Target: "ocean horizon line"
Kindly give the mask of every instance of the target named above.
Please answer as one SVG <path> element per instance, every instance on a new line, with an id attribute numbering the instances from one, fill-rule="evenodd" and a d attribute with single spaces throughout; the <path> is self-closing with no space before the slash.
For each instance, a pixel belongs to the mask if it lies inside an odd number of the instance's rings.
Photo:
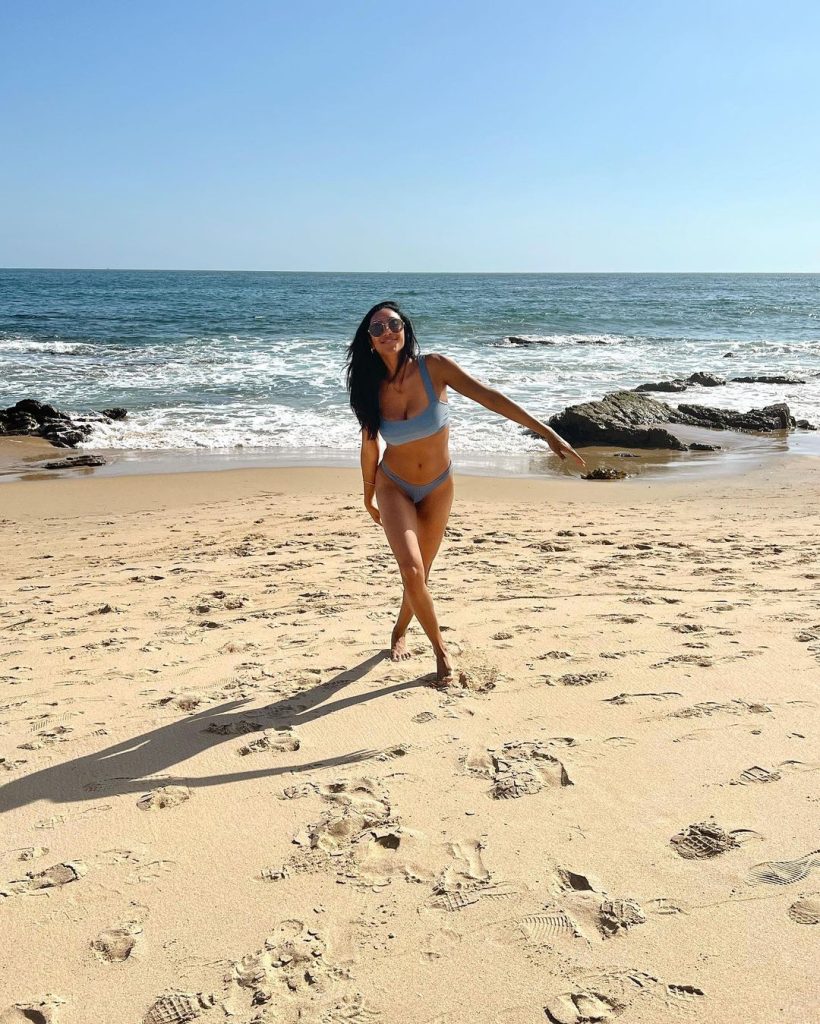
<path id="1" fill-rule="evenodd" d="M 700 276 L 769 277 L 820 276 L 820 270 L 771 271 L 695 270 L 664 271 L 658 270 L 633 270 L 623 271 L 597 270 L 575 271 L 525 271 L 507 270 L 503 271 L 393 270 L 303 270 L 194 268 L 93 267 L 0 266 L 0 272 L 162 273 L 239 274 L 357 276 L 475 276 L 498 277 L 508 276 L 553 277 L 648 276 L 667 277 Z"/>

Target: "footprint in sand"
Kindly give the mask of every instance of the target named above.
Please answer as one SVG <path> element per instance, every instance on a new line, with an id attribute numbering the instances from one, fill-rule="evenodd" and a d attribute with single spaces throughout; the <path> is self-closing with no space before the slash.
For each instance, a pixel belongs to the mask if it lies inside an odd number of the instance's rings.
<path id="1" fill-rule="evenodd" d="M 687 984 L 665 984 L 651 975 L 640 971 L 625 970 L 601 974 L 587 979 L 582 988 L 554 996 L 544 1007 L 547 1019 L 554 1024 L 596 1024 L 614 1019 L 622 1014 L 636 1001 L 658 1000 L 668 1007 L 679 1010 L 692 1008 L 706 996 L 699 987 Z"/>
<path id="2" fill-rule="evenodd" d="M 563 939 L 580 939 L 584 938 L 577 923 L 561 908 L 547 908 L 541 913 L 530 915 L 521 919 L 517 925 L 526 940 L 530 943 L 552 945 Z"/>
<path id="3" fill-rule="evenodd" d="M 300 740 L 290 731 L 275 732 L 267 732 L 262 736 L 239 748 L 237 752 L 240 756 L 246 756 L 258 753 L 276 753 L 291 752 L 299 750 L 301 745 Z"/>
<path id="4" fill-rule="evenodd" d="M 143 1018 L 142 1024 L 184 1024 L 195 1019 L 214 1006 L 216 1001 L 212 995 L 195 994 L 178 992 L 173 992 L 159 997 L 152 1005 Z"/>
<path id="5" fill-rule="evenodd" d="M 557 678 L 547 675 L 541 676 L 547 685 L 576 686 L 585 686 L 610 677 L 612 673 L 602 670 L 583 673 L 567 673 Z"/>
<path id="6" fill-rule="evenodd" d="M 764 767 L 755 765 L 744 770 L 736 779 L 732 780 L 731 784 L 738 784 L 743 785 L 768 783 L 780 780 L 782 776 L 781 772 L 775 770 L 771 770 Z"/>
<path id="7" fill-rule="evenodd" d="M 600 883 L 580 874 L 565 870 L 556 872 L 554 887 L 561 899 L 546 905 L 541 911 L 517 920 L 513 937 L 522 936 L 530 943 L 552 945 L 560 939 L 594 941 L 606 940 L 626 933 L 629 929 L 645 923 L 646 915 L 637 900 L 625 898 L 615 899 L 600 891 Z"/>
<path id="8" fill-rule="evenodd" d="M 632 899 L 607 899 L 602 900 L 599 909 L 598 926 L 604 938 L 609 938 L 623 933 L 635 926 L 645 923 L 646 917 L 639 903 Z"/>
<path id="9" fill-rule="evenodd" d="M 447 844 L 447 851 L 451 859 L 434 883 L 432 904 L 434 908 L 454 912 L 462 910 L 481 901 L 506 899 L 515 895 L 517 890 L 503 882 L 495 880 L 483 860 L 484 843 L 478 840 L 464 840 Z"/>
<path id="10" fill-rule="evenodd" d="M 471 887 L 467 887 L 451 892 L 435 893 L 432 902 L 433 907 L 455 913 L 484 900 L 497 900 L 508 899 L 517 895 L 517 891 L 513 886 L 499 881 L 498 883 L 476 884 Z"/>
<path id="11" fill-rule="evenodd" d="M 561 994 L 553 998 L 544 1008 L 548 1020 L 554 1024 L 587 1024 L 593 1022 L 604 1022 L 615 1018 L 625 1011 L 626 1005 L 603 993 L 589 989 Z"/>
<path id="12" fill-rule="evenodd" d="M 152 791 L 141 797 L 137 804 L 140 809 L 146 811 L 154 811 L 176 806 L 190 799 L 191 795 L 190 789 L 185 786 L 165 786 Z"/>
<path id="13" fill-rule="evenodd" d="M 87 866 L 81 861 L 70 861 L 56 864 L 40 872 L 29 872 L 25 879 L 11 881 L 7 889 L 1 891 L 0 895 L 12 895 L 38 891 L 51 888 L 57 888 L 78 880 L 84 876 L 88 870 Z"/>
<path id="14" fill-rule="evenodd" d="M 339 991 L 341 985 L 350 983 L 349 971 L 336 965 L 331 958 L 329 944 L 322 932 L 295 919 L 282 921 L 265 940 L 263 947 L 235 962 L 227 980 L 228 994 L 223 1004 L 230 1008 L 231 1016 L 255 1013 L 257 1007 L 270 1004 L 276 1007 L 276 1020 L 320 1020 L 329 1024 L 341 1024 L 345 1021 L 370 1022 L 378 1019 L 378 1014 L 366 1004 L 360 993 L 353 991 Z"/>
<path id="15" fill-rule="evenodd" d="M 719 855 L 731 849 L 738 848 L 740 844 L 733 834 L 727 832 L 718 825 L 712 822 L 704 822 L 691 825 L 670 839 L 670 843 L 677 854 L 685 859 L 708 859 Z"/>
<path id="16" fill-rule="evenodd" d="M 813 893 L 802 897 L 796 901 L 788 908 L 787 915 L 793 922 L 803 925 L 815 925 L 820 924 L 820 893 Z"/>
<path id="17" fill-rule="evenodd" d="M 654 669 L 661 668 L 667 665 L 683 664 L 706 668 L 710 668 L 714 666 L 715 662 L 714 658 L 707 656 L 692 654 L 678 654 L 669 657 L 649 666 Z"/>
<path id="18" fill-rule="evenodd" d="M 100 959 L 106 962 L 121 962 L 129 959 L 136 946 L 139 936 L 142 932 L 142 927 L 133 922 L 125 925 L 103 930 L 91 943 L 91 947 Z"/>
<path id="19" fill-rule="evenodd" d="M 17 1003 L 0 1012 L 0 1024 L 53 1024 L 56 1020 L 55 1015 L 58 1008 L 65 1000 L 52 996 L 47 996 L 42 1001 L 34 1003 Z"/>
<path id="20" fill-rule="evenodd" d="M 750 703 L 740 699 L 734 699 L 727 703 L 721 703 L 710 701 L 700 703 L 669 713 L 669 717 L 682 718 L 689 718 L 708 717 L 717 713 L 742 714 L 746 713 L 753 714 L 765 714 L 772 713 L 772 707 L 763 703 Z"/>
<path id="21" fill-rule="evenodd" d="M 261 877 L 263 881 L 278 881 L 293 874 L 328 869 L 354 879 L 359 877 L 354 848 L 358 841 L 370 842 L 383 851 L 400 842 L 402 833 L 397 820 L 393 817 L 388 793 L 377 781 L 366 777 L 337 780 L 317 787 L 321 798 L 332 805 L 330 810 L 295 836 L 292 842 L 301 849 L 281 867 L 267 867 L 262 870 Z"/>
<path id="22" fill-rule="evenodd" d="M 231 736 L 232 735 L 245 735 L 254 732 L 263 731 L 265 727 L 260 723 L 248 718 L 240 718 L 235 720 L 224 722 L 212 722 L 202 731 L 219 735 Z"/>
<path id="23" fill-rule="evenodd" d="M 420 954 L 422 959 L 428 961 L 436 961 L 442 959 L 449 959 L 459 954 L 459 947 L 464 938 L 461 933 L 449 928 L 444 928 L 430 934 L 420 945 Z"/>
<path id="24" fill-rule="evenodd" d="M 491 795 L 497 799 L 511 799 L 536 793 L 546 788 L 560 788 L 573 785 L 563 764 L 547 749 L 547 745 L 536 741 L 514 741 L 504 744 L 502 748 L 480 749 L 469 753 L 463 761 L 468 773 L 492 779 Z"/>
<path id="25" fill-rule="evenodd" d="M 750 884 L 762 884 L 791 885 L 806 878 L 816 868 L 820 868 L 820 850 L 816 850 L 794 860 L 779 862 L 770 861 L 761 863 L 754 866 L 749 871 L 748 880 Z"/>
<path id="26" fill-rule="evenodd" d="M 18 749 L 34 751 L 60 743 L 69 741 L 69 735 L 75 731 L 71 728 L 64 725 L 58 725 L 51 729 L 39 732 L 36 738 L 18 745 Z"/>
<path id="27" fill-rule="evenodd" d="M 557 893 L 569 892 L 582 892 L 603 893 L 602 883 L 593 875 L 587 875 L 566 869 L 557 869 L 554 876 L 553 887 Z"/>

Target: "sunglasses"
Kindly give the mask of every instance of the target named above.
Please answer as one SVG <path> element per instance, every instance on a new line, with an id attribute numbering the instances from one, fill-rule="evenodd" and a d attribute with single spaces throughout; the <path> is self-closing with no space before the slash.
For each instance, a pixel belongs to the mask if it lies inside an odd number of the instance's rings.
<path id="1" fill-rule="evenodd" d="M 393 333 L 398 333 L 399 330 L 403 328 L 403 321 L 397 317 L 392 317 L 385 321 L 376 321 L 371 323 L 368 328 L 368 332 L 372 338 L 377 338 L 381 336 L 387 327 Z"/>

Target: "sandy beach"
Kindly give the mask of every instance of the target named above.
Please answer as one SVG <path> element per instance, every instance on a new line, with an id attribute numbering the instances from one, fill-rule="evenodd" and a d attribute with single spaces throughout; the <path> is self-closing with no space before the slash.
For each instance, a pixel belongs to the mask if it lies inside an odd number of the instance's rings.
<path id="1" fill-rule="evenodd" d="M 459 670 L 458 684 L 441 693 L 429 686 L 436 663 L 417 623 L 410 630 L 411 661 L 392 663 L 386 648 L 400 597 L 399 577 L 383 534 L 364 512 L 356 470 L 294 468 L 13 482 L 0 485 L 0 737 L 2 1024 L 182 1024 L 188 1022 L 498 1024 L 689 1021 L 806 1024 L 816 1011 L 820 885 L 818 687 L 820 676 L 820 460 L 785 454 L 741 473 L 698 480 L 592 482 L 456 476 L 456 501 L 430 586 Z"/>

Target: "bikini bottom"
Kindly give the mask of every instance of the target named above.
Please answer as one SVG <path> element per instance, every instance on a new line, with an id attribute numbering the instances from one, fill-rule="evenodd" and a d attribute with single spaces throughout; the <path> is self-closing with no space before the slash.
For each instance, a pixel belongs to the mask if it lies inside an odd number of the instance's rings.
<path id="1" fill-rule="evenodd" d="M 429 494 L 445 481 L 452 471 L 452 463 L 450 463 L 445 471 L 433 480 L 424 484 L 414 484 L 406 481 L 394 473 L 381 462 L 380 467 L 386 476 L 391 480 L 416 504 Z"/>

